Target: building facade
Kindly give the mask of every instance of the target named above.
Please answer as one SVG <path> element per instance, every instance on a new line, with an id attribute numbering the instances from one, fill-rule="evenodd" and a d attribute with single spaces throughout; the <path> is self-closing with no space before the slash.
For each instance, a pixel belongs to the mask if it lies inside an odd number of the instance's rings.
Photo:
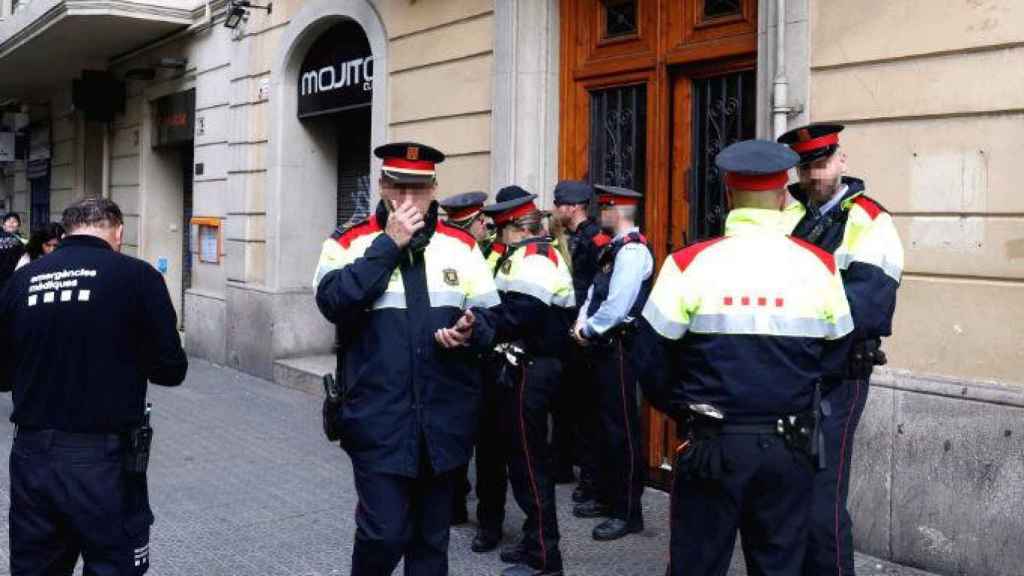
<path id="1" fill-rule="evenodd" d="M 224 0 L 0 0 L 0 202 L 34 226 L 58 217 L 66 204 L 85 195 L 109 195 L 126 213 L 126 250 L 162 270 L 177 306 L 188 353 L 292 386 L 314 387 L 316 373 L 331 369 L 332 331 L 313 305 L 310 283 L 321 240 L 339 224 L 365 213 L 374 204 L 379 166 L 369 150 L 383 141 L 406 139 L 428 142 L 449 154 L 437 172 L 442 195 L 518 183 L 549 202 L 557 178 L 580 178 L 631 186 L 645 191 L 644 224 L 660 260 L 672 249 L 719 231 L 725 213 L 713 154 L 737 138 L 772 137 L 790 126 L 811 121 L 841 121 L 852 173 L 866 178 L 869 193 L 895 214 L 908 255 L 893 337 L 886 344 L 891 364 L 876 377 L 857 446 L 852 495 L 859 545 L 874 554 L 952 574 L 1012 574 L 1024 559 L 1022 548 L 1007 546 L 1024 528 L 1014 509 L 1024 485 L 1024 266 L 1024 196 L 1015 193 L 1016 135 L 1024 125 L 1024 4 L 1010 0 L 278 0 L 269 9 L 248 8 L 233 28 L 224 26 L 237 8 Z M 674 447 L 670 422 L 648 411 L 647 436 L 651 468 L 657 475 Z"/>

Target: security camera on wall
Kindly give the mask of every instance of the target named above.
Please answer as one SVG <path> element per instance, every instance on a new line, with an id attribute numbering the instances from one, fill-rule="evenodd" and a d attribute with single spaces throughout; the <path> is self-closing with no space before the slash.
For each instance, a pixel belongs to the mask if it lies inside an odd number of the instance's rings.
<path id="1" fill-rule="evenodd" d="M 73 80 L 72 87 L 72 102 L 74 110 L 82 112 L 86 120 L 102 122 L 111 122 L 117 114 L 123 113 L 125 108 L 126 94 L 125 84 L 117 80 L 110 72 L 84 70 L 80 79 Z"/>

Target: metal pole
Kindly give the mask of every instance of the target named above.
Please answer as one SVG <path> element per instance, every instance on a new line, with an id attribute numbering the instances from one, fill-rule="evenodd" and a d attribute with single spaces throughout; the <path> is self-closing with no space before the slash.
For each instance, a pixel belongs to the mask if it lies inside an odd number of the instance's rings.
<path id="1" fill-rule="evenodd" d="M 775 71 L 773 86 L 773 129 L 774 137 L 777 138 L 787 131 L 788 115 L 792 109 L 788 103 L 788 82 L 785 69 L 785 40 L 786 18 L 786 0 L 776 0 Z"/>

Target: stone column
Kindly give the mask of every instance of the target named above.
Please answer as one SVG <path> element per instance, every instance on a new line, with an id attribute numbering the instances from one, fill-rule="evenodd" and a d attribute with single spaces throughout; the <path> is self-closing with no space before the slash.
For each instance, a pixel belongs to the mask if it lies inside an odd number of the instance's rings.
<path id="1" fill-rule="evenodd" d="M 539 195 L 543 204 L 550 204 L 552 190 L 557 178 L 558 165 L 559 109 L 559 13 L 558 0 L 505 0 L 495 3 L 494 89 L 492 119 L 492 147 L 491 194 L 506 184 L 517 184 Z"/>

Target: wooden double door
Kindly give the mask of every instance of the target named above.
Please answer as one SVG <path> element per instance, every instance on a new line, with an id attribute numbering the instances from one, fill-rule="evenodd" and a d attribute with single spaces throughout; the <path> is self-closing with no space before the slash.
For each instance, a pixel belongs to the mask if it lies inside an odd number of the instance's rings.
<path id="1" fill-rule="evenodd" d="M 645 193 L 642 226 L 660 265 L 667 255 L 691 242 L 719 234 L 724 223 L 725 209 L 720 175 L 714 164 L 714 156 L 730 143 L 756 135 L 756 0 L 563 0 L 561 6 L 561 80 L 560 177 L 628 187 Z M 646 405 L 643 414 L 650 478 L 656 483 L 666 483 L 677 441 L 673 422 Z"/>

